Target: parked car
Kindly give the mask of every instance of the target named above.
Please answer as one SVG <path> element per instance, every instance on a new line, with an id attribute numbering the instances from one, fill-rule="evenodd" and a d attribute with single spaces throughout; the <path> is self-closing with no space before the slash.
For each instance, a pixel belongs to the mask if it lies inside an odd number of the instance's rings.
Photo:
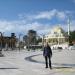
<path id="1" fill-rule="evenodd" d="M 74 46 L 70 46 L 69 49 L 70 50 L 75 50 L 75 44 Z"/>
<path id="2" fill-rule="evenodd" d="M 64 49 L 62 47 L 58 47 L 57 49 Z"/>

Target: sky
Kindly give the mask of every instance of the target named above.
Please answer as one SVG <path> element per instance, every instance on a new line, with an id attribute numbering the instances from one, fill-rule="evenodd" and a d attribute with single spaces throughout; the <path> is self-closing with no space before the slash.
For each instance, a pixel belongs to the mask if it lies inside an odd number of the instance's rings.
<path id="1" fill-rule="evenodd" d="M 59 25 L 61 27 L 66 31 L 68 30 L 68 19 L 70 19 L 70 29 L 71 31 L 75 30 L 75 0 L 0 0 L 0 32 L 4 33 L 4 35 L 11 35 L 11 33 L 16 33 L 16 37 L 17 36 L 20 34 L 26 35 L 28 31 L 28 30 L 32 29 L 36 31 L 37 31 L 37 33 L 41 35 L 42 34 L 46 34 L 50 32 L 54 27 Z"/>

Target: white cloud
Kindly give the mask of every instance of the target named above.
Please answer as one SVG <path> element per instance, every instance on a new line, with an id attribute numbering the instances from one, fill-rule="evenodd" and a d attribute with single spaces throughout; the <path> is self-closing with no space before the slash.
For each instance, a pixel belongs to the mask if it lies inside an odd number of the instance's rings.
<path id="1" fill-rule="evenodd" d="M 53 27 L 58 24 L 52 25 L 48 24 L 48 23 L 44 25 L 43 23 L 39 23 L 37 20 L 37 19 L 50 19 L 48 20 L 52 19 L 55 15 L 58 19 L 64 20 L 65 19 L 67 15 L 65 14 L 68 12 L 69 13 L 69 11 L 67 11 L 67 12 L 61 11 L 59 11 L 55 9 L 54 9 L 50 11 L 48 11 L 40 12 L 36 14 L 30 15 L 23 14 L 19 15 L 21 19 L 22 20 L 12 21 L 7 21 L 3 20 L 5 21 L 1 20 L 0 21 L 0 31 L 2 32 L 9 33 L 13 32 L 18 33 L 26 33 L 29 31 L 27 30 L 33 29 L 39 33 L 39 34 L 43 33 L 43 34 L 47 33 L 45 34 L 49 33 L 49 32 L 52 28 Z M 75 24 L 74 26 L 75 22 L 75 21 L 72 21 L 72 25 L 71 28 L 72 26 L 71 30 L 75 30 Z M 61 23 L 62 28 L 67 31 L 67 24 L 62 25 Z M 28 21 L 28 19 L 32 20 L 36 19 L 36 20 L 37 21 Z"/>
<path id="2" fill-rule="evenodd" d="M 36 22 L 30 23 L 26 23 L 23 21 L 9 21 L 11 22 L 7 21 L 0 21 L 0 31 L 2 32 L 9 33 L 13 32 L 18 33 L 27 33 L 28 31 L 28 30 L 32 29 L 36 31 L 37 31 L 38 34 L 45 34 L 49 33 L 52 28 L 58 24 L 54 25 L 50 25 L 48 24 L 44 25 L 40 23 Z M 75 22 L 75 21 L 72 21 L 71 26 L 71 30 L 75 30 L 75 24 L 74 26 Z M 67 24 L 61 25 L 63 24 L 59 25 L 65 30 L 67 31 L 67 27 L 68 29 Z"/>
<path id="3" fill-rule="evenodd" d="M 75 0 L 71 0 L 73 1 L 74 4 L 75 2 Z"/>
<path id="4" fill-rule="evenodd" d="M 27 31 L 31 29 L 35 30 L 35 32 L 36 30 L 38 34 L 42 34 L 40 33 L 44 34 L 48 33 L 50 31 L 51 27 L 49 24 L 44 24 L 46 25 L 36 22 L 28 24 L 27 24 L 25 28 L 27 29 Z"/>
<path id="5" fill-rule="evenodd" d="M 13 32 L 18 33 L 27 33 L 28 31 L 28 30 L 32 29 L 38 32 L 39 34 L 39 32 L 42 33 L 40 32 L 44 33 L 45 31 L 45 33 L 49 31 L 50 29 L 50 25 L 44 25 L 37 22 L 31 23 L 29 23 L 27 24 L 22 21 L 0 21 L 0 31 L 2 32 L 9 33 Z"/>
<path id="6" fill-rule="evenodd" d="M 67 17 L 67 13 L 69 13 L 69 11 L 61 11 L 54 9 L 53 10 L 45 11 L 40 12 L 32 14 L 27 14 L 29 15 L 22 13 L 24 14 L 19 14 L 19 17 L 22 19 L 33 20 L 42 19 L 46 19 L 50 20 L 54 18 L 52 17 L 57 17 L 57 19 L 63 20 Z"/>
<path id="7" fill-rule="evenodd" d="M 75 30 L 75 20 L 72 20 L 70 26 L 71 31 Z"/>
<path id="8" fill-rule="evenodd" d="M 75 31 L 75 20 L 71 20 L 73 21 L 70 21 L 70 31 Z M 61 24 L 60 26 L 64 29 L 64 31 L 68 32 L 68 23 L 64 24 L 65 25 Z"/>
<path id="9" fill-rule="evenodd" d="M 35 19 L 44 19 L 42 18 L 50 19 L 56 14 L 56 10 L 55 9 L 50 11 L 40 12 L 37 16 L 36 14 Z"/>
<path id="10" fill-rule="evenodd" d="M 66 20 L 64 19 L 68 17 L 67 16 L 65 12 L 60 12 L 58 11 L 56 16 L 60 19 L 62 20 Z"/>
<path id="11" fill-rule="evenodd" d="M 16 32 L 20 33 L 18 32 L 24 32 L 25 28 L 24 24 L 23 26 L 24 23 L 21 21 L 4 21 L 0 20 L 0 31 L 2 32 L 9 33 L 13 32 L 18 33 Z M 22 23 L 22 26 L 21 24 Z"/>

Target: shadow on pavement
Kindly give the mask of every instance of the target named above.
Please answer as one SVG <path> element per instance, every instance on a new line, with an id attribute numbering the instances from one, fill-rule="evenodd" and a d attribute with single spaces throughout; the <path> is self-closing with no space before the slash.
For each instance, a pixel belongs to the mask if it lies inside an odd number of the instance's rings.
<path id="1" fill-rule="evenodd" d="M 1 69 L 19 69 L 17 68 L 0 68 Z"/>
<path id="2" fill-rule="evenodd" d="M 57 66 L 59 67 L 54 67 L 58 69 L 63 68 L 70 68 L 75 67 L 75 64 L 62 63 L 52 63 L 52 65 Z M 38 56 L 43 54 L 36 54 L 38 55 L 33 55 L 25 58 L 25 60 L 32 62 L 41 64 L 45 64 L 45 62 L 36 60 L 31 57 L 33 57 Z"/>
<path id="3" fill-rule="evenodd" d="M 53 67 L 53 69 L 71 69 L 73 67 Z"/>

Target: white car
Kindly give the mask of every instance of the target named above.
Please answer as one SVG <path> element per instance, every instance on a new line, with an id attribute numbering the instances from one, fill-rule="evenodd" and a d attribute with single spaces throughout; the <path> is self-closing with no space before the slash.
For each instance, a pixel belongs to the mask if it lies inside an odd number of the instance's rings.
<path id="1" fill-rule="evenodd" d="M 26 46 L 24 46 L 24 49 L 26 49 Z"/>
<path id="2" fill-rule="evenodd" d="M 75 50 L 75 46 L 71 46 L 70 45 L 69 50 Z"/>

